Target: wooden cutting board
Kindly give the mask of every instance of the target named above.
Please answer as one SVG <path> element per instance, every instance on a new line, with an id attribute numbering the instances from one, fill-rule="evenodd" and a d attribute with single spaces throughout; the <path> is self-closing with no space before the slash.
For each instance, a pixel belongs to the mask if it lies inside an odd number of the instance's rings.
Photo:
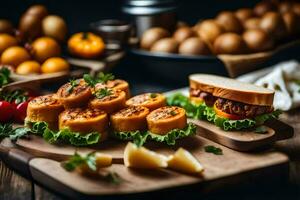
<path id="1" fill-rule="evenodd" d="M 103 152 L 112 154 L 114 158 L 112 166 L 101 171 L 104 173 L 111 171 L 117 172 L 124 181 L 119 185 L 114 185 L 110 184 L 101 177 L 93 178 L 83 176 L 74 172 L 71 173 L 64 170 L 58 161 L 65 158 L 69 155 L 73 154 L 75 149 L 68 147 L 61 146 L 57 147 L 56 151 L 65 151 L 65 157 L 60 154 L 51 154 L 52 160 L 45 154 L 42 156 L 47 158 L 41 158 L 37 155 L 30 154 L 29 158 L 26 162 L 28 166 L 30 174 L 34 181 L 46 187 L 70 198 L 78 198 L 121 195 L 127 195 L 140 194 L 145 192 L 149 192 L 171 190 L 177 190 L 184 187 L 195 187 L 200 193 L 205 192 L 229 185 L 233 184 L 242 183 L 254 177 L 259 182 L 260 178 L 265 178 L 282 177 L 287 175 L 288 167 L 288 157 L 280 152 L 276 152 L 271 149 L 252 153 L 238 152 L 223 146 L 197 135 L 179 141 L 176 145 L 171 147 L 154 143 L 150 143 L 145 146 L 149 148 L 165 155 L 170 155 L 175 152 L 177 148 L 182 147 L 188 150 L 201 162 L 205 169 L 202 176 L 196 177 L 186 175 L 165 169 L 156 171 L 129 169 L 122 165 L 123 152 L 126 142 L 112 141 L 100 147 L 90 148 L 78 148 L 77 150 L 81 152 L 89 152 L 96 149 Z M 222 149 L 224 155 L 215 155 L 204 151 L 204 146 L 211 145 Z M 14 153 L 10 153 L 14 165 L 21 170 L 26 169 L 15 160 L 24 160 L 22 150 L 21 154 Z M 10 147 L 8 139 L 2 141 L 0 146 Z M 39 147 L 44 149 L 44 146 Z"/>

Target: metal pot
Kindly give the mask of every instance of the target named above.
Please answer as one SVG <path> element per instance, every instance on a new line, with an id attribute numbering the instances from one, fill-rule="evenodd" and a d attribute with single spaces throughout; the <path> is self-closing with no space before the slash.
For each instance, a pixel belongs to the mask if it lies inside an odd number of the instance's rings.
<path id="1" fill-rule="evenodd" d="M 177 6 L 174 0 L 127 0 L 123 6 L 122 10 L 126 14 L 130 16 L 133 24 L 135 26 L 136 34 L 140 38 L 143 32 L 152 27 L 158 26 L 166 29 L 170 31 L 173 31 L 176 25 L 176 12 Z"/>

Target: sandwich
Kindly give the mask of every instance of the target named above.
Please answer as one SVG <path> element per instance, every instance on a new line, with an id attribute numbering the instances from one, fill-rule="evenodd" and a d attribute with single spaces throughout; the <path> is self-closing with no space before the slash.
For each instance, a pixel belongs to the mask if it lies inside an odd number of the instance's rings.
<path id="1" fill-rule="evenodd" d="M 276 112 L 273 107 L 274 91 L 265 88 L 242 82 L 232 79 L 219 76 L 202 74 L 194 74 L 189 76 L 190 86 L 190 100 L 181 95 L 176 95 L 168 99 L 168 104 L 181 106 L 185 108 L 189 117 L 205 120 L 213 123 L 226 131 L 233 130 L 250 129 L 263 124 L 266 121 L 273 118 L 277 118 L 281 112 L 277 110 Z"/>

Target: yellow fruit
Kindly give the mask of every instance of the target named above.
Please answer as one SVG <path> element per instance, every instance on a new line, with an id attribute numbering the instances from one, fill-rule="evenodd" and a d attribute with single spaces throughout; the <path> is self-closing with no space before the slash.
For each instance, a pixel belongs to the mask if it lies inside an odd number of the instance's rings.
<path id="1" fill-rule="evenodd" d="M 179 148 L 175 153 L 175 154 L 170 156 L 168 162 L 168 167 L 177 171 L 190 174 L 196 174 L 201 173 L 204 169 L 203 167 L 198 161 L 191 153 L 186 150 L 182 148 Z"/>
<path id="2" fill-rule="evenodd" d="M 30 60 L 30 56 L 26 49 L 22 47 L 16 46 L 12 46 L 14 47 L 10 47 L 3 52 L 1 56 L 1 62 L 2 64 L 11 65 L 15 67 L 16 67 L 20 64 L 25 61 Z"/>
<path id="3" fill-rule="evenodd" d="M 26 61 L 22 63 L 17 67 L 16 72 L 18 74 L 24 75 L 31 74 L 40 73 L 40 64 L 38 62 L 30 60 L 31 61 Z"/>
<path id="4" fill-rule="evenodd" d="M 63 71 L 68 71 L 70 67 L 68 62 L 64 59 L 59 57 L 48 58 L 42 65 L 41 68 L 42 73 L 53 73 Z"/>
<path id="5" fill-rule="evenodd" d="M 144 147 L 138 147 L 134 144 L 130 142 L 129 142 L 125 148 L 124 153 L 124 163 L 126 167 L 138 168 L 149 169 L 154 169 L 165 168 L 168 166 L 167 161 L 167 157 L 165 156 L 149 150 Z"/>
<path id="6" fill-rule="evenodd" d="M 16 38 L 8 34 L 2 33 L 4 34 L 0 34 L 0 54 L 6 49 L 13 46 L 16 46 L 18 43 Z"/>
<path id="7" fill-rule="evenodd" d="M 53 39 L 49 37 L 43 37 L 36 39 L 32 44 L 32 52 L 34 59 L 41 63 L 48 59 L 48 58 L 60 56 L 61 50 L 59 44 Z"/>

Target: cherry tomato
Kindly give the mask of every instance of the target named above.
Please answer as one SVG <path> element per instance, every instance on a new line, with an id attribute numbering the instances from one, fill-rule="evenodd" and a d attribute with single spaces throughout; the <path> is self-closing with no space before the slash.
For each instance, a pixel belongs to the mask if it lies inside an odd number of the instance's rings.
<path id="1" fill-rule="evenodd" d="M 14 109 L 13 107 L 9 102 L 5 101 L 0 101 L 0 122 L 8 122 L 14 115 Z"/>
<path id="2" fill-rule="evenodd" d="M 28 101 L 24 101 L 26 102 L 23 102 L 17 105 L 15 109 L 14 117 L 14 121 L 18 123 L 23 123 L 26 116 L 27 109 L 28 103 Z"/>

